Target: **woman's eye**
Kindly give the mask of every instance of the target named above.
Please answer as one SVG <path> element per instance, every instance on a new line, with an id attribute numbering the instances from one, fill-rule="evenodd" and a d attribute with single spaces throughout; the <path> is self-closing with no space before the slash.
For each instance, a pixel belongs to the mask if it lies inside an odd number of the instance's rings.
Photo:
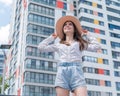
<path id="1" fill-rule="evenodd" d="M 65 23 L 64 26 L 70 25 L 74 25 L 71 23 Z"/>
<path id="2" fill-rule="evenodd" d="M 67 24 L 64 24 L 65 27 Z"/>

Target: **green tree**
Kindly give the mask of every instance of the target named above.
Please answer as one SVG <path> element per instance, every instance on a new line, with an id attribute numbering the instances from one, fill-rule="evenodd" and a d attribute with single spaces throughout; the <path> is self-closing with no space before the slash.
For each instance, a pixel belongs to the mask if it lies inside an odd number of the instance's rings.
<path id="1" fill-rule="evenodd" d="M 0 77 L 0 93 L 1 95 L 2 83 L 2 77 Z M 4 90 L 6 90 L 9 86 L 5 80 L 5 84 L 4 82 L 5 86 L 4 84 Z"/>

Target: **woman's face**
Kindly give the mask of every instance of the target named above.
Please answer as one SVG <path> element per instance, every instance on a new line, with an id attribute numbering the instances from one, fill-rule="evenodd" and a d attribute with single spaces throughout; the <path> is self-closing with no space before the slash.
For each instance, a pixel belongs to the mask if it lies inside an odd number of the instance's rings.
<path id="1" fill-rule="evenodd" d="M 69 34 L 74 34 L 74 26 L 72 22 L 71 21 L 67 21 L 67 23 L 66 21 L 63 27 L 63 30 L 66 35 Z"/>

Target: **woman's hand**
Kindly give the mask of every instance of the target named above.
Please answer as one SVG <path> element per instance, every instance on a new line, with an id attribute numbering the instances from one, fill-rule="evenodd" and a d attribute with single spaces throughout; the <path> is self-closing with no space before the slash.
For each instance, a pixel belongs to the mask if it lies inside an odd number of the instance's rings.
<path id="1" fill-rule="evenodd" d="M 51 35 L 56 39 L 57 37 L 57 33 L 55 32 Z"/>
<path id="2" fill-rule="evenodd" d="M 82 34 L 80 35 L 83 36 L 88 34 L 88 31 L 87 30 L 83 30 Z"/>

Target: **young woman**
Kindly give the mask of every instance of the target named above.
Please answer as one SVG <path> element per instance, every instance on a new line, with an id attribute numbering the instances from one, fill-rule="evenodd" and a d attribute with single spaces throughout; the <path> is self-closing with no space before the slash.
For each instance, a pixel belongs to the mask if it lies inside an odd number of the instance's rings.
<path id="1" fill-rule="evenodd" d="M 82 65 L 82 52 L 85 50 L 97 51 L 97 50 L 101 49 L 100 45 L 97 41 L 96 38 L 92 37 L 92 35 L 85 30 L 83 30 L 78 19 L 77 19 L 73 16 L 63 16 L 57 21 L 56 26 L 56 33 L 53 34 L 46 39 L 41 42 L 40 43 L 38 47 L 40 51 L 45 52 L 57 52 L 59 55 L 60 56 L 58 65 L 58 69 L 55 82 L 55 85 L 57 96 L 69 96 L 69 91 L 73 92 L 75 95 L 76 96 L 87 96 L 87 91 L 85 79 L 83 74 Z M 49 44 L 54 41 L 58 36 L 60 38 L 60 42 L 52 44 Z"/>

